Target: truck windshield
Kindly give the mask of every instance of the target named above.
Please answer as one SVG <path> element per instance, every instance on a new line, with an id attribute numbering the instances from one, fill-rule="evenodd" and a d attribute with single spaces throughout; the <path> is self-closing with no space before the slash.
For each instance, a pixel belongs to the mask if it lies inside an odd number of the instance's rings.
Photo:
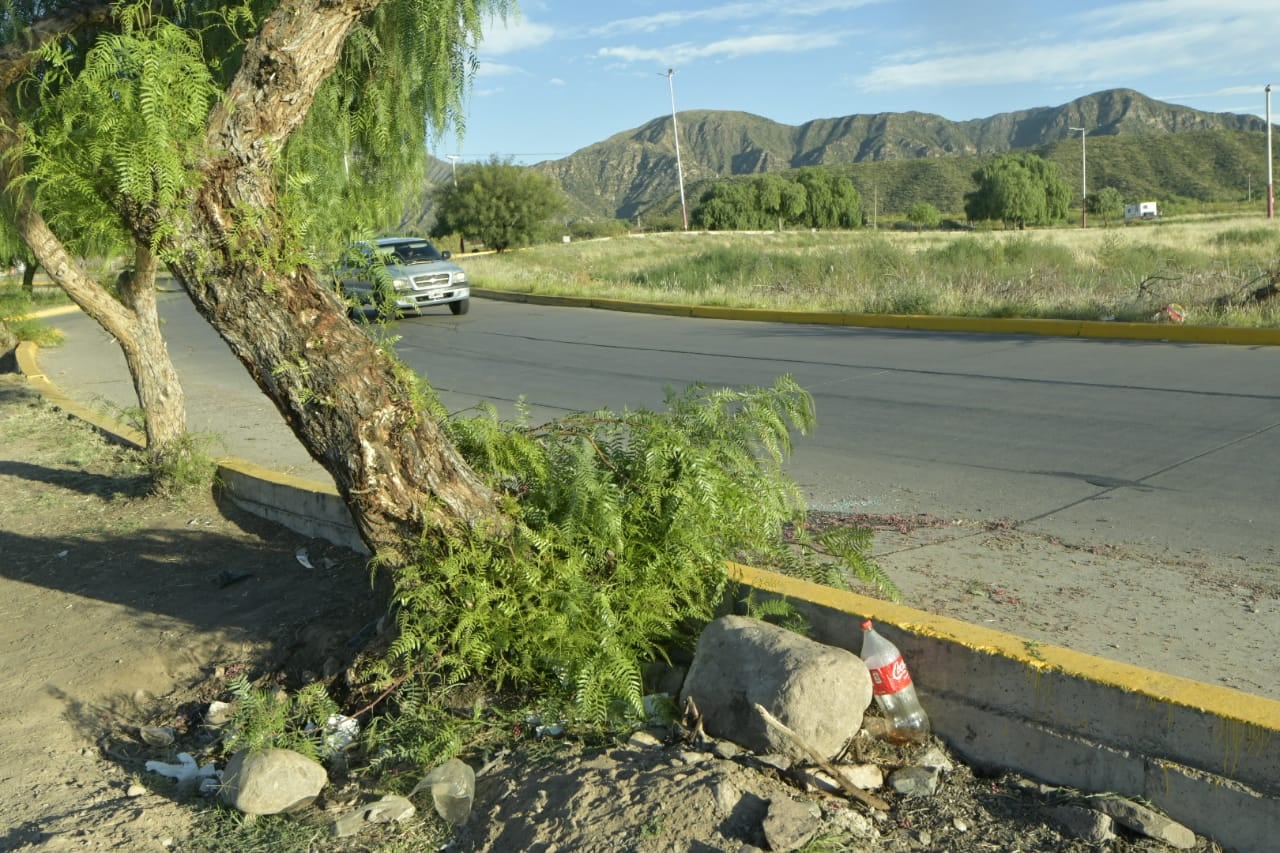
<path id="1" fill-rule="evenodd" d="M 442 260 L 440 252 L 427 240 L 399 243 L 381 248 L 380 254 L 385 253 L 384 257 L 388 263 L 410 264 Z"/>

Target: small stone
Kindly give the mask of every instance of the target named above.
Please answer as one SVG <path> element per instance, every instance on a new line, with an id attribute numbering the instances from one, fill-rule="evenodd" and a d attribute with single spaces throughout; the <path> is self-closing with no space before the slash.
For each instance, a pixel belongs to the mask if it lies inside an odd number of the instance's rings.
<path id="1" fill-rule="evenodd" d="M 958 832 L 963 833 L 968 831 L 969 825 L 966 821 L 961 818 L 954 818 L 952 824 L 953 826 Z"/>
<path id="2" fill-rule="evenodd" d="M 233 718 L 235 711 L 235 706 L 230 703 L 216 700 L 210 703 L 205 715 L 205 724 L 212 727 L 219 727 L 229 722 Z"/>
<path id="3" fill-rule="evenodd" d="M 870 764 L 862 765 L 841 765 L 836 768 L 854 786 L 863 790 L 877 790 L 883 787 L 884 782 L 883 771 L 876 765 Z M 842 794 L 844 789 L 838 781 L 825 771 L 814 769 L 809 769 L 797 772 L 798 779 L 808 790 L 836 794 Z"/>
<path id="4" fill-rule="evenodd" d="M 726 760 L 731 760 L 741 753 L 741 749 L 735 744 L 730 741 L 720 740 L 715 742 L 712 748 L 712 753 L 717 757 Z"/>
<path id="5" fill-rule="evenodd" d="M 1165 843 L 1178 849 L 1192 849 L 1196 844 L 1196 835 L 1191 830 L 1167 817 L 1129 800 L 1116 797 L 1094 797 L 1089 800 L 1089 806 L 1111 817 L 1117 822 L 1137 832 Z"/>
<path id="6" fill-rule="evenodd" d="M 929 847 L 932 843 L 932 834 L 927 830 L 921 830 L 917 836 L 919 843 L 924 847 Z"/>
<path id="7" fill-rule="evenodd" d="M 895 771 L 890 777 L 889 782 L 892 788 L 898 793 L 908 797 L 920 797 L 931 796 L 936 793 L 941 773 L 937 768 L 929 768 L 912 766 Z"/>
<path id="8" fill-rule="evenodd" d="M 175 738 L 175 732 L 173 728 L 169 727 L 161 727 L 143 726 L 139 728 L 139 735 L 143 742 L 151 746 L 158 747 L 165 747 L 173 745 Z"/>
<path id="9" fill-rule="evenodd" d="M 936 746 L 932 746 L 913 762 L 919 766 L 927 768 L 936 768 L 944 773 L 950 772 L 954 769 L 954 765 L 943 751 Z"/>
<path id="10" fill-rule="evenodd" d="M 818 830 L 819 824 L 810 810 L 805 804 L 784 797 L 771 800 L 763 824 L 763 831 L 770 850 L 777 851 L 788 851 L 797 849 L 811 840 Z"/>
<path id="11" fill-rule="evenodd" d="M 790 770 L 793 763 L 791 759 L 786 755 L 770 753 L 758 756 L 759 763 L 784 773 Z"/>
<path id="12" fill-rule="evenodd" d="M 686 765 L 695 765 L 710 761 L 713 758 L 711 754 L 702 752 L 684 751 L 680 751 L 676 757 L 677 762 Z"/>
<path id="13" fill-rule="evenodd" d="M 135 798 L 140 797 L 148 793 L 148 789 L 143 785 L 135 782 L 129 785 L 126 791 L 126 796 L 130 798 Z"/>
<path id="14" fill-rule="evenodd" d="M 716 782 L 713 788 L 713 796 L 718 813 L 727 816 L 733 813 L 742 796 L 740 790 L 729 782 L 721 780 Z"/>
<path id="15" fill-rule="evenodd" d="M 1046 809 L 1047 816 L 1069 835 L 1095 845 L 1105 844 L 1115 838 L 1112 818 L 1097 811 L 1077 805 L 1060 805 Z"/>
<path id="16" fill-rule="evenodd" d="M 339 838 L 345 838 L 357 834 L 366 825 L 366 813 L 364 809 L 358 809 L 348 812 L 335 819 L 330 828 L 331 836 Z"/>
<path id="17" fill-rule="evenodd" d="M 628 746 L 634 749 L 643 749 L 658 748 L 662 746 L 662 742 L 654 735 L 646 731 L 641 730 L 633 733 L 628 740 Z"/>

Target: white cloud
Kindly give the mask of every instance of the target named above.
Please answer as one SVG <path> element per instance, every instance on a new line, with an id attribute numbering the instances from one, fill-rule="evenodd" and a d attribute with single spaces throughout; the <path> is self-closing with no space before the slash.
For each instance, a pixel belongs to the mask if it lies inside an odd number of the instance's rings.
<path id="1" fill-rule="evenodd" d="M 819 33 L 759 35 L 719 40 L 702 45 L 683 43 L 654 48 L 631 46 L 601 48 L 596 55 L 600 57 L 618 59 L 625 63 L 648 62 L 657 64 L 678 65 L 697 59 L 735 58 L 774 53 L 799 53 L 836 46 L 840 43 L 842 34 L 834 32 Z"/>
<path id="2" fill-rule="evenodd" d="M 476 72 L 477 78 L 486 78 L 507 77 L 528 74 L 526 70 L 519 66 L 482 60 L 478 65 Z"/>
<path id="3" fill-rule="evenodd" d="M 797 0 L 784 6 L 777 3 L 753 2 L 733 2 L 702 9 L 666 12 L 648 16 L 640 16 L 616 20 L 591 30 L 592 35 L 606 37 L 626 33 L 649 33 L 693 23 L 736 21 L 783 14 L 789 17 L 810 17 L 831 12 L 846 11 L 884 1 L 882 0 Z"/>
<path id="4" fill-rule="evenodd" d="M 561 87 L 566 85 L 566 81 L 561 78 L 553 77 L 548 81 L 549 85 Z"/>
<path id="5" fill-rule="evenodd" d="M 1196 0 L 1161 0 L 1157 3 L 1137 3 L 1153 14 L 1166 5 L 1204 10 L 1205 15 L 1190 15 L 1165 27 L 1151 26 L 1129 33 L 1100 37 L 1083 33 L 1073 41 L 976 46 L 935 48 L 931 57 L 883 64 L 855 80 L 857 87 L 866 92 L 884 92 L 923 87 L 1001 84 L 1071 80 L 1090 82 L 1116 77 L 1117 73 L 1142 74 L 1188 69 L 1240 69 L 1242 45 L 1256 36 L 1257 23 L 1238 18 L 1208 18 L 1209 4 Z M 1250 0 L 1222 0 L 1227 7 L 1251 5 Z M 1114 8 L 1132 11 L 1129 4 L 1119 4 Z"/>
<path id="6" fill-rule="evenodd" d="M 1073 19 L 1100 29 L 1125 30 L 1148 27 L 1163 21 L 1173 25 L 1185 25 L 1194 21 L 1218 21 L 1238 17 L 1256 16 L 1253 25 L 1254 29 L 1259 26 L 1259 20 L 1269 20 L 1275 13 L 1275 0 L 1142 0 L 1138 2 L 1112 2 L 1101 8 L 1079 14 Z"/>
<path id="7" fill-rule="evenodd" d="M 1261 99 L 1264 95 L 1265 82 L 1256 84 L 1242 85 L 1226 87 L 1208 92 L 1197 92 L 1164 96 L 1159 99 L 1172 101 L 1227 97 L 1232 97 L 1240 95 L 1256 95 Z"/>
<path id="8" fill-rule="evenodd" d="M 496 17 L 491 18 L 484 27 L 479 49 L 483 55 L 504 55 L 539 46 L 553 39 L 557 33 L 553 27 L 537 23 L 523 17 L 511 16 L 505 21 Z"/>

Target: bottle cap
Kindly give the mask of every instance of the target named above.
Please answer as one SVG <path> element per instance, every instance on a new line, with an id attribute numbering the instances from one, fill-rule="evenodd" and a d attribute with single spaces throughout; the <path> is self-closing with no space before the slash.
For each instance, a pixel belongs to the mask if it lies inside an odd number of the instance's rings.
<path id="1" fill-rule="evenodd" d="M 872 621 L 868 619 L 861 622 L 861 627 L 864 631 L 872 629 Z"/>

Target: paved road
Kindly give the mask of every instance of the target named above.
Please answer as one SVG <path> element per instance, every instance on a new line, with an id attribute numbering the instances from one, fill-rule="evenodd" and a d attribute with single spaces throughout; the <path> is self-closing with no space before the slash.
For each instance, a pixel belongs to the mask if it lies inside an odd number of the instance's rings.
<path id="1" fill-rule="evenodd" d="M 461 319 L 445 311 L 398 323 L 399 353 L 437 388 L 447 406 L 455 410 L 488 400 L 509 414 L 516 398 L 527 400 L 537 420 L 570 410 L 659 404 L 665 386 L 766 384 L 788 372 L 816 396 L 820 426 L 813 436 L 799 439 L 791 470 L 816 506 L 883 513 L 914 512 L 979 519 L 1006 518 L 1073 541 L 1207 552 L 1275 566 L 1274 530 L 1280 514 L 1280 348 L 1240 347 L 930 333 L 700 320 L 480 301 Z M 186 386 L 192 428 L 220 434 L 227 452 L 307 476 L 323 477 L 228 351 L 179 293 L 162 299 L 167 339 Z M 77 314 L 54 320 L 67 334 L 66 345 L 40 355 L 49 377 L 80 398 L 100 397 L 122 407 L 135 404 L 119 350 L 92 322 Z"/>

